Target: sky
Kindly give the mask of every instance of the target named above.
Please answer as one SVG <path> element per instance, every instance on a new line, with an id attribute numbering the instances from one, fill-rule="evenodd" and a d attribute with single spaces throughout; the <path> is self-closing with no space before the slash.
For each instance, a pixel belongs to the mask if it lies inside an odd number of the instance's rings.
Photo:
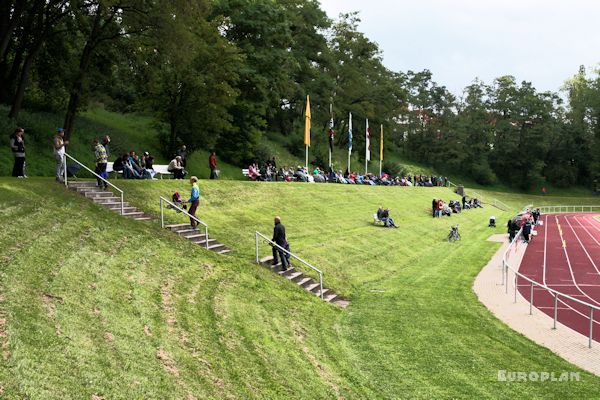
<path id="1" fill-rule="evenodd" d="M 578 72 L 580 65 L 584 65 L 589 73 L 600 66 L 600 1 L 592 0 L 420 0 L 320 0 L 322 9 L 333 19 L 340 14 L 358 10 L 361 21 L 359 31 L 378 44 L 383 53 L 384 66 L 395 71 L 418 71 L 429 69 L 433 74 L 433 80 L 458 96 L 476 77 L 490 85 L 496 77 L 512 75 L 520 82 L 529 80 L 538 91 L 559 91 L 566 80 Z"/>

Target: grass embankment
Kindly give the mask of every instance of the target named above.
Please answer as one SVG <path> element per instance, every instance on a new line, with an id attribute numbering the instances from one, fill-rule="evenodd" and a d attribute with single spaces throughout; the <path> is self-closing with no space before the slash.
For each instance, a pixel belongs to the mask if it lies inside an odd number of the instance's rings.
<path id="1" fill-rule="evenodd" d="M 0 271 L 0 308 L 2 360 L 0 364 L 0 392 L 5 398 L 60 399 L 88 399 L 95 394 L 107 399 L 156 398 L 335 398 L 591 398 L 600 396 L 599 379 L 583 372 L 581 382 L 498 382 L 497 371 L 579 371 L 573 366 L 519 335 L 491 316 L 470 291 L 474 277 L 499 246 L 484 239 L 504 228 L 487 229 L 487 219 L 493 212 L 500 222 L 510 214 L 488 209 L 470 211 L 448 219 L 434 220 L 428 215 L 431 197 L 454 198 L 448 189 L 366 187 L 296 184 L 255 184 L 247 182 L 200 182 L 203 194 L 199 215 L 211 225 L 211 234 L 237 251 L 231 256 L 217 256 L 157 228 L 157 222 L 140 223 L 119 217 L 41 178 L 22 181 L 0 179 Z M 254 229 L 270 234 L 273 214 L 281 214 L 294 251 L 325 271 L 325 284 L 345 294 L 353 302 L 346 311 L 322 302 L 254 264 Z M 159 195 L 188 190 L 186 182 L 130 182 L 123 182 L 127 200 L 156 213 Z M 390 207 L 401 229 L 395 230 L 372 226 L 371 215 L 379 204 Z M 451 223 L 459 223 L 463 240 L 452 245 L 443 240 Z M 516 208 L 533 201 L 522 196 L 504 200 Z M 185 219 L 170 211 L 166 217 L 175 223 Z M 270 249 L 261 243 L 262 256 Z"/>

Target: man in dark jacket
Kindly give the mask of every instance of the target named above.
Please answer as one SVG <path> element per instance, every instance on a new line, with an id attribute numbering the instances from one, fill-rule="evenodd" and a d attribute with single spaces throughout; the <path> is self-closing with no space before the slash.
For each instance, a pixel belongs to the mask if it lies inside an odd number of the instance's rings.
<path id="1" fill-rule="evenodd" d="M 274 217 L 274 228 L 272 241 L 286 250 L 288 245 L 286 238 L 285 228 L 283 224 L 281 224 L 281 220 L 279 216 Z M 288 264 L 288 255 L 284 251 L 274 245 L 272 248 L 273 260 L 273 265 L 278 264 L 278 254 L 281 259 L 282 265 L 282 270 L 287 270 Z"/>

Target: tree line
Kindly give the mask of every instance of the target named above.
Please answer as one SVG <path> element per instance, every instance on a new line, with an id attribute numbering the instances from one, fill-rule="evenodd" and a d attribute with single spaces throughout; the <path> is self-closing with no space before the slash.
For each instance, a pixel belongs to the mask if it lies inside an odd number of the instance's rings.
<path id="1" fill-rule="evenodd" d="M 583 68 L 564 83 L 564 96 L 549 92 L 539 92 L 528 82 L 517 82 L 513 76 L 503 76 L 488 84 L 475 80 L 458 97 L 434 81 L 430 71 L 391 71 L 383 65 L 381 48 L 358 30 L 359 17 L 356 13 L 342 14 L 335 21 L 327 17 L 317 0 L 18 0 L 0 2 L 0 102 L 9 106 L 9 117 L 16 119 L 23 108 L 64 113 L 64 126 L 68 136 L 77 136 L 75 116 L 93 101 L 120 112 L 139 112 L 153 115 L 166 156 L 183 142 L 191 150 L 217 148 L 224 159 L 240 165 L 266 153 L 261 138 L 278 137 L 293 154 L 301 155 L 304 102 L 307 94 L 311 96 L 313 139 L 312 161 L 325 166 L 330 103 L 333 107 L 337 147 L 347 147 L 348 112 L 354 117 L 354 149 L 365 146 L 360 121 L 368 118 L 373 126 L 384 125 L 387 152 L 400 152 L 405 157 L 488 184 L 499 181 L 524 188 L 547 183 L 562 186 L 581 184 L 591 186 L 600 174 L 600 76 L 596 70 L 590 75 Z"/>

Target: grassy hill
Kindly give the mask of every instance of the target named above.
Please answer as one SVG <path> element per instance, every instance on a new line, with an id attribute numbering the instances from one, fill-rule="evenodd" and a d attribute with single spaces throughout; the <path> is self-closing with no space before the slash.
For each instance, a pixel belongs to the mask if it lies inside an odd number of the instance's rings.
<path id="1" fill-rule="evenodd" d="M 124 219 L 45 179 L 16 180 L 0 177 L 0 317 L 0 397 L 11 399 L 54 399 L 349 398 L 598 398 L 600 379 L 582 372 L 580 382 L 498 382 L 497 371 L 574 371 L 578 369 L 498 322 L 477 300 L 471 288 L 474 277 L 499 246 L 484 239 L 504 228 L 487 229 L 487 218 L 493 213 L 501 222 L 511 214 L 492 209 L 473 210 L 447 219 L 432 219 L 428 214 L 431 197 L 454 198 L 448 189 L 200 181 L 202 196 L 199 216 L 210 225 L 211 234 L 237 251 L 228 257 L 209 253 L 159 228 L 157 222 L 140 222 Z M 325 271 L 325 284 L 343 293 L 353 302 L 346 311 L 327 305 L 254 263 L 254 230 L 270 235 L 273 215 L 281 214 L 294 252 Z M 159 194 L 169 196 L 175 189 L 187 193 L 188 185 L 185 181 L 119 181 L 129 201 L 157 215 Z M 502 194 L 502 199 L 516 209 L 527 203 L 590 203 L 596 199 L 540 198 Z M 372 225 L 371 216 L 378 205 L 388 206 L 401 229 L 386 229 Z M 452 245 L 443 240 L 451 224 L 459 223 L 463 240 Z M 166 217 L 169 222 L 186 221 L 181 215 L 168 211 Z M 270 250 L 261 243 L 261 256 Z"/>

